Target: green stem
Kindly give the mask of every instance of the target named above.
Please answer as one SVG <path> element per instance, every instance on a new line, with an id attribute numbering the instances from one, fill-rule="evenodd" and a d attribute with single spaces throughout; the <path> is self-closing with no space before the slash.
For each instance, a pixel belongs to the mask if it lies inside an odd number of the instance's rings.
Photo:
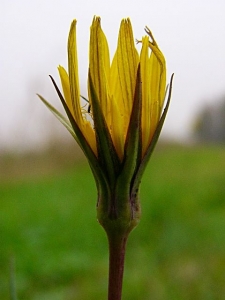
<path id="1" fill-rule="evenodd" d="M 121 300 L 122 294 L 123 275 L 124 269 L 124 264 L 126 245 L 128 234 L 124 235 L 119 235 L 115 234 L 111 235 L 108 234 L 109 248 L 109 271 L 108 292 L 108 300 Z"/>

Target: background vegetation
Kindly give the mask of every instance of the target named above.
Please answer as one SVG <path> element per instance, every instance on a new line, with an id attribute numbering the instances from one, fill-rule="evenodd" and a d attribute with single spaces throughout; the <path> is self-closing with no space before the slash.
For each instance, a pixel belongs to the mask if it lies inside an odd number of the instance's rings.
<path id="1" fill-rule="evenodd" d="M 217 99 L 215 97 L 213 98 L 214 102 L 212 100 L 213 106 L 206 103 L 201 109 L 197 115 L 195 121 L 193 125 L 193 131 L 195 139 L 203 142 L 221 144 L 225 144 L 225 94 Z"/>
<path id="2" fill-rule="evenodd" d="M 85 160 L 77 152 L 55 156 L 55 150 L 43 156 L 16 159 L 8 157 L 1 161 L 0 188 L 0 299 L 4 300 L 9 299 L 9 271 L 10 259 L 14 259 L 16 283 L 19 299 L 45 300 L 106 299 L 108 263 L 107 242 L 105 234 L 97 222 L 95 209 L 96 199 L 96 190 L 90 169 Z M 138 227 L 131 233 L 127 249 L 123 296 L 124 300 L 190 300 L 220 300 L 225 299 L 225 154 L 223 146 L 173 146 L 158 146 L 147 169 L 141 185 L 142 218 Z"/>

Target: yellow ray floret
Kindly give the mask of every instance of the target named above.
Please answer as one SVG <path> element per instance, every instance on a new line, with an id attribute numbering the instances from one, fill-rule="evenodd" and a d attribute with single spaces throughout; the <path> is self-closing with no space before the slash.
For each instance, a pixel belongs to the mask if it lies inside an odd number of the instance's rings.
<path id="1" fill-rule="evenodd" d="M 141 69 L 142 87 L 142 153 L 144 154 L 147 148 L 150 143 L 159 121 L 163 105 L 165 95 L 166 79 L 166 66 L 165 59 L 156 42 L 152 34 L 148 28 L 145 29 L 148 35 L 142 38 L 142 46 L 140 58 Z M 149 48 L 153 51 L 151 53 L 149 57 Z M 152 39 L 149 42 L 149 37 Z"/>
<path id="2" fill-rule="evenodd" d="M 78 73 L 78 61 L 77 57 L 76 34 L 76 20 L 74 20 L 71 25 L 68 42 L 68 55 L 69 75 L 63 67 L 59 66 L 58 70 L 60 75 L 61 82 L 62 84 L 64 96 L 69 109 L 76 122 L 83 134 L 85 138 L 96 155 L 97 155 L 95 133 L 91 124 L 91 123 L 84 118 L 82 114 L 80 99 L 80 93 Z"/>
<path id="3" fill-rule="evenodd" d="M 149 29 L 145 28 L 148 35 L 142 38 L 142 47 L 139 55 L 135 46 L 131 23 L 129 19 L 122 19 L 120 27 L 117 48 L 113 59 L 110 66 L 110 60 L 109 49 L 106 37 L 102 30 L 99 17 L 94 17 L 90 31 L 89 62 L 89 72 L 93 83 L 94 89 L 114 145 L 119 158 L 123 159 L 126 136 L 130 120 L 133 103 L 137 76 L 138 65 L 140 64 L 142 89 L 142 100 L 141 139 L 142 155 L 144 155 L 150 143 L 159 121 L 165 96 L 166 74 L 166 65 L 164 57 L 152 35 Z M 76 44 L 76 21 L 74 20 L 71 26 L 68 42 L 68 62 L 69 68 L 68 75 L 64 68 L 60 66 L 58 68 L 61 80 L 64 96 L 69 109 L 85 138 L 96 155 L 98 156 L 96 144 L 94 125 L 88 121 L 82 111 L 80 100 L 80 95 L 78 73 L 78 64 Z M 88 87 L 90 106 L 92 102 L 92 96 L 90 90 L 90 82 L 88 82 Z"/>

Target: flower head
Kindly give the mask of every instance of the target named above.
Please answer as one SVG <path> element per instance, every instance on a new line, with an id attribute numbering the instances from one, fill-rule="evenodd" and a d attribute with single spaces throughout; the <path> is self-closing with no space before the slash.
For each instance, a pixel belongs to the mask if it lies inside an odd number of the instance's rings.
<path id="1" fill-rule="evenodd" d="M 102 211 L 107 212 L 110 219 L 117 219 L 120 214 L 128 214 L 129 223 L 139 214 L 138 201 L 138 189 L 141 177 L 158 138 L 168 109 L 169 101 L 162 113 L 166 90 L 166 66 L 165 59 L 156 42 L 150 30 L 146 27 L 146 34 L 139 43 L 143 44 L 139 54 L 136 48 L 130 19 L 122 19 L 120 27 L 117 48 L 111 64 L 110 60 L 109 49 L 106 37 L 102 29 L 99 17 L 94 17 L 90 31 L 88 86 L 88 105 L 82 106 L 79 84 L 76 38 L 76 20 L 72 21 L 68 41 L 68 73 L 62 66 L 58 68 L 63 91 L 63 96 L 52 78 L 56 89 L 68 116 L 69 121 L 54 109 L 44 98 L 39 96 L 67 128 L 78 142 L 87 157 L 95 178 L 99 194 L 100 220 L 104 223 Z M 171 93 L 171 84 L 168 99 L 169 100 Z"/>

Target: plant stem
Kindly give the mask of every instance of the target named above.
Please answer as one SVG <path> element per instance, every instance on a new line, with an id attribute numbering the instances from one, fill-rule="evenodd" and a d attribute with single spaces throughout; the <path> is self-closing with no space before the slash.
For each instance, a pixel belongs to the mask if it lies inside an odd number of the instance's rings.
<path id="1" fill-rule="evenodd" d="M 124 271 L 124 264 L 126 245 L 128 234 L 124 235 L 119 235 L 115 234 L 109 235 L 108 233 L 109 249 L 109 271 L 108 292 L 108 300 L 121 300 L 122 294 L 123 273 Z"/>

